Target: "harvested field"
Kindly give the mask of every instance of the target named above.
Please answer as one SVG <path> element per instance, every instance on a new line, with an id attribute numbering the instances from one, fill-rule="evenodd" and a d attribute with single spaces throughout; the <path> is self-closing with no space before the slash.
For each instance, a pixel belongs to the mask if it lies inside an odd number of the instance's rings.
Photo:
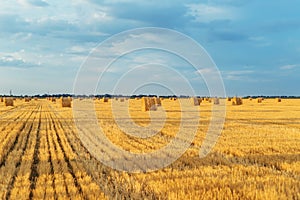
<path id="1" fill-rule="evenodd" d="M 300 199 L 300 100 L 282 99 L 280 103 L 276 100 L 267 100 L 259 104 L 255 101 L 245 101 L 239 106 L 232 106 L 232 102 L 222 99 L 218 100 L 227 104 L 226 111 L 226 121 L 221 135 L 215 147 L 209 155 L 203 159 L 199 159 L 199 149 L 203 141 L 210 121 L 212 104 L 204 100 L 199 106 L 193 106 L 190 99 L 186 99 L 186 103 L 181 104 L 182 100 L 164 99 L 157 111 L 141 111 L 141 105 L 142 99 L 129 99 L 129 110 L 124 102 L 116 104 L 120 110 L 128 109 L 131 119 L 137 124 L 144 127 L 151 123 L 150 116 L 154 118 L 154 123 L 160 120 L 159 113 L 165 113 L 166 119 L 163 127 L 152 137 L 143 139 L 131 136 L 122 131 L 114 119 L 110 103 L 102 101 L 94 101 L 99 125 L 112 143 L 130 152 L 141 153 L 153 152 L 165 146 L 175 137 L 180 125 L 182 106 L 186 106 L 185 110 L 191 116 L 195 116 L 195 112 L 200 112 L 200 119 L 196 136 L 190 147 L 179 159 L 169 166 L 157 171 L 146 173 L 132 173 L 120 172 L 104 165 L 93 157 L 87 150 L 80 140 L 73 118 L 73 109 L 45 99 L 39 99 L 35 101 L 15 101 L 13 107 L 0 103 L 0 199 L 200 199 L 266 199 Z M 74 99 L 78 104 L 87 100 Z M 157 113 L 153 116 L 151 112 Z"/>

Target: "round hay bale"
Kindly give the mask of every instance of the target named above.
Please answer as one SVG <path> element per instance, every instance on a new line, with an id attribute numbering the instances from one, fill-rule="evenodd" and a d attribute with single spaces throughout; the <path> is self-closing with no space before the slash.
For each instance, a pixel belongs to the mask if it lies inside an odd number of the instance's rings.
<path id="1" fill-rule="evenodd" d="M 276 100 L 277 102 L 281 102 L 282 101 L 281 98 L 277 98 Z"/>
<path id="2" fill-rule="evenodd" d="M 157 97 L 154 97 L 156 107 L 157 106 L 161 106 L 161 99 Z"/>
<path id="3" fill-rule="evenodd" d="M 202 101 L 201 98 L 193 97 L 191 99 L 192 105 L 197 106 L 199 106 Z"/>
<path id="4" fill-rule="evenodd" d="M 149 101 L 147 97 L 142 97 L 141 106 L 142 111 L 149 111 L 150 109 L 149 105 Z"/>
<path id="5" fill-rule="evenodd" d="M 150 110 L 154 111 L 158 110 L 157 109 L 155 101 L 155 98 L 149 98 L 149 102 L 150 106 L 149 104 Z"/>
<path id="6" fill-rule="evenodd" d="M 71 107 L 71 100 L 68 98 L 64 97 L 61 99 L 62 107 Z"/>
<path id="7" fill-rule="evenodd" d="M 13 98 L 5 98 L 4 102 L 5 104 L 5 106 L 14 106 L 14 103 Z"/>
<path id="8" fill-rule="evenodd" d="M 100 100 L 103 102 L 108 102 L 109 99 L 106 97 L 105 97 Z"/>
<path id="9" fill-rule="evenodd" d="M 262 103 L 263 99 L 264 98 L 257 98 L 257 103 Z"/>
<path id="10" fill-rule="evenodd" d="M 142 111 L 147 111 L 151 110 L 153 111 L 157 110 L 157 107 L 156 107 L 154 98 L 144 97 L 142 98 L 141 107 Z"/>
<path id="11" fill-rule="evenodd" d="M 30 102 L 32 100 L 28 97 L 26 97 L 25 100 L 25 102 Z"/>

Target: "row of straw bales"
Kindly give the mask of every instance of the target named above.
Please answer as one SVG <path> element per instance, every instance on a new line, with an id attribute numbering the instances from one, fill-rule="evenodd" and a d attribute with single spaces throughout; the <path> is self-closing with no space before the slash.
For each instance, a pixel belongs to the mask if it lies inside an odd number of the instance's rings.
<path id="1" fill-rule="evenodd" d="M 202 100 L 201 98 L 193 97 L 191 99 L 192 105 L 197 106 L 199 106 L 201 104 Z"/>
<path id="2" fill-rule="evenodd" d="M 142 110 L 145 111 L 153 110 L 157 110 L 157 106 L 161 106 L 161 102 L 164 98 L 154 97 L 143 97 L 141 98 L 142 102 Z M 195 97 L 191 97 L 190 100 L 193 106 L 199 106 L 203 100 L 204 101 L 213 102 L 214 105 L 220 104 L 220 99 L 216 97 L 214 98 L 202 97 L 204 98 Z M 60 101 L 62 107 L 71 107 L 72 105 L 72 98 L 70 97 L 62 97 L 61 96 Z M 5 106 L 14 106 L 14 99 L 13 97 L 9 97 L 3 98 L 5 97 L 0 97 L 0 102 L 4 102 Z M 228 97 L 227 100 L 232 102 L 232 105 L 241 105 L 244 103 L 243 102 L 242 98 L 237 97 L 233 97 L 233 98 Z M 105 97 L 100 99 L 100 101 L 105 102 L 109 102 L 109 98 Z M 56 102 L 57 99 L 53 97 L 46 98 L 52 102 Z M 257 98 L 257 103 L 262 103 L 264 100 L 264 98 Z M 126 98 L 114 98 L 122 102 L 123 102 L 128 99 Z M 30 97 L 26 97 L 24 98 L 25 102 L 29 102 L 32 100 Z M 280 98 L 276 98 L 276 102 L 280 102 L 283 100 Z M 172 100 L 176 101 L 178 99 L 173 97 L 169 99 Z M 38 98 L 34 97 L 34 100 L 38 100 Z M 250 102 L 253 98 L 249 98 Z M 137 100 L 140 98 L 136 98 Z"/>
<path id="3" fill-rule="evenodd" d="M 0 97 L 0 101 L 2 104 L 3 102 L 5 106 L 14 106 L 14 98 L 10 97 Z"/>
<path id="4" fill-rule="evenodd" d="M 215 105 L 219 105 L 220 103 L 220 98 L 216 97 L 208 98 L 210 97 L 205 97 L 201 98 L 197 98 L 201 100 L 200 103 L 203 101 L 210 103 L 213 103 Z"/>
<path id="5" fill-rule="evenodd" d="M 161 106 L 161 99 L 157 97 L 142 97 L 141 102 L 141 107 L 142 111 L 156 111 L 158 106 Z"/>
<path id="6" fill-rule="evenodd" d="M 24 100 L 26 102 L 30 102 L 31 100 L 31 98 L 29 97 L 25 97 Z"/>
<path id="7" fill-rule="evenodd" d="M 202 100 L 207 102 L 212 103 L 216 105 L 220 104 L 220 99 L 216 97 L 214 98 L 209 98 L 207 97 L 203 98 L 191 97 L 192 105 L 196 106 L 200 105 L 200 104 Z M 232 103 L 232 105 L 242 105 L 243 103 L 243 102 L 242 98 L 238 97 L 229 97 L 225 100 Z M 265 98 L 257 98 L 257 102 L 260 103 L 262 103 L 264 99 Z M 280 102 L 282 101 L 281 98 L 276 98 L 276 102 Z M 252 101 L 252 98 L 249 98 L 250 101 Z"/>
<path id="8" fill-rule="evenodd" d="M 234 97 L 231 99 L 232 105 L 242 105 L 243 103 L 242 98 L 238 97 Z"/>
<path id="9" fill-rule="evenodd" d="M 2 104 L 3 102 L 5 106 L 14 106 L 14 98 L 10 97 L 7 97 L 3 98 L 5 97 L 0 97 L 0 101 Z"/>
<path id="10" fill-rule="evenodd" d="M 73 101 L 72 97 L 62 97 L 58 98 L 52 97 L 48 97 L 47 100 L 52 101 L 50 102 L 56 103 L 57 99 L 58 101 L 61 105 L 63 107 L 69 107 L 69 108 L 73 106 L 71 106 L 72 104 L 72 99 Z"/>
<path id="11" fill-rule="evenodd" d="M 216 97 L 214 98 L 204 98 L 192 97 L 191 99 L 190 97 L 192 104 L 192 105 L 197 106 L 198 106 L 203 102 L 201 101 L 206 101 L 210 103 L 213 102 L 213 104 L 217 105 L 220 104 L 220 99 Z"/>

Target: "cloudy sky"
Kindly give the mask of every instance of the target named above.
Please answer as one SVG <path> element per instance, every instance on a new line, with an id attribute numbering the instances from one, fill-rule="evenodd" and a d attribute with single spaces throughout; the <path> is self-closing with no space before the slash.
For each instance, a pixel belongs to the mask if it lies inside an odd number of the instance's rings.
<path id="1" fill-rule="evenodd" d="M 288 1 L 278 0 L 274 1 L 248 0 L 209 0 L 205 1 L 193 0 L 164 0 L 160 1 L 148 0 L 78 0 L 70 1 L 48 0 L 2 0 L 0 8 L 0 94 L 8 94 L 11 89 L 16 94 L 72 93 L 78 73 L 92 50 L 97 47 L 100 53 L 96 56 L 114 57 L 116 50 L 127 49 L 130 44 L 135 42 L 143 47 L 143 42 L 159 43 L 160 36 L 143 33 L 143 39 L 136 35 L 131 35 L 131 38 L 115 38 L 109 49 L 101 48 L 101 42 L 106 40 L 121 32 L 136 28 L 151 27 L 167 28 L 184 34 L 198 43 L 207 51 L 219 70 L 224 83 L 227 95 L 300 95 L 300 89 L 299 85 L 300 73 L 300 2 L 295 0 Z M 212 72 L 204 64 L 200 70 L 191 67 L 189 63 L 169 53 L 144 49 L 125 56 L 112 64 L 111 68 L 105 73 L 99 83 L 97 92 L 113 92 L 111 86 L 120 81 L 122 87 L 118 87 L 117 93 L 134 93 L 126 90 L 127 84 L 139 84 L 134 91 L 138 93 L 147 92 L 147 88 L 150 82 L 158 83 L 162 80 L 169 84 L 164 88 L 166 93 L 180 87 L 183 94 L 186 88 L 182 87 L 181 80 L 188 80 L 198 95 L 206 94 L 204 81 L 200 79 Z M 129 74 L 127 80 L 137 80 L 137 82 L 124 81 L 124 74 Z M 98 74 L 104 71 L 103 66 L 98 66 Z M 186 48 L 183 43 L 178 43 L 179 48 Z M 174 43 L 176 39 L 170 36 L 170 42 Z M 142 88 L 141 80 L 147 80 Z"/>

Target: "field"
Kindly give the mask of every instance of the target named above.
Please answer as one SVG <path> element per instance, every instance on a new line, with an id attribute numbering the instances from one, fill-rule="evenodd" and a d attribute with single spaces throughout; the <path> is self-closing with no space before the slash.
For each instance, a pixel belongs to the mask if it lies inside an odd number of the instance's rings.
<path id="1" fill-rule="evenodd" d="M 300 100 L 292 99 L 282 99 L 281 103 L 273 99 L 266 99 L 259 103 L 255 100 L 243 99 L 243 105 L 233 106 L 230 101 L 224 99 L 220 101 L 226 101 L 226 118 L 223 130 L 219 139 L 213 150 L 203 159 L 199 159 L 199 150 L 206 134 L 211 116 L 212 103 L 203 101 L 199 107 L 187 104 L 187 114 L 192 115 L 199 110 L 200 114 L 200 121 L 196 128 L 197 132 L 193 142 L 185 153 L 177 160 L 167 167 L 154 172 L 134 173 L 120 172 L 104 165 L 91 155 L 79 139 L 78 130 L 74 122 L 72 108 L 62 107 L 58 100 L 54 102 L 44 99 L 33 100 L 26 102 L 22 99 L 15 99 L 13 107 L 0 104 L 0 199 L 7 199 L 300 199 Z M 141 107 L 141 100 L 131 99 L 124 102 L 110 98 L 108 102 L 94 100 L 99 125 L 109 140 L 116 145 L 127 151 L 137 153 L 148 153 L 159 149 L 168 144 L 176 135 L 179 128 L 182 114 L 180 100 L 163 99 L 158 111 L 152 111 L 142 112 Z M 146 126 L 151 122 L 149 113 L 164 111 L 166 118 L 163 126 L 154 137 L 143 139 L 128 135 L 121 130 L 113 116 L 111 105 L 115 101 L 116 110 L 127 110 L 125 102 L 129 102 L 129 111 L 130 117 L 137 125 Z M 75 99 L 72 104 L 76 101 L 80 104 L 81 100 Z"/>

